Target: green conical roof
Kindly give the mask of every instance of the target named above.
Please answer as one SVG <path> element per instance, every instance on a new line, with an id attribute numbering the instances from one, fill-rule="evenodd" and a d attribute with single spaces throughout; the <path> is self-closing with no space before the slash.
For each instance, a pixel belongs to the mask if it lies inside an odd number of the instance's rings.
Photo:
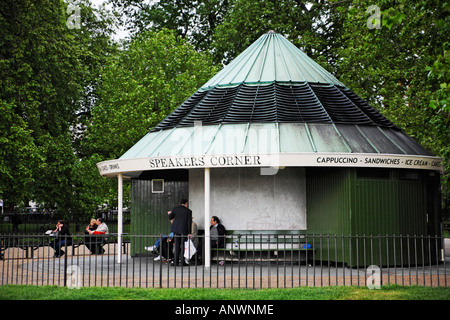
<path id="1" fill-rule="evenodd" d="M 305 82 L 327 84 L 345 86 L 338 80 L 285 38 L 279 34 L 270 32 L 263 35 L 221 71 L 200 88 L 206 90 L 218 86 L 232 86 L 240 84 L 253 84 L 279 82 Z"/>
<path id="2" fill-rule="evenodd" d="M 392 123 L 343 84 L 280 34 L 269 32 L 262 36 L 200 88 L 188 99 L 153 129 L 155 131 L 181 127 L 194 126 L 195 121 L 206 125 L 244 123 L 316 123 L 369 125 L 395 128 Z"/>
<path id="3" fill-rule="evenodd" d="M 345 86 L 282 36 L 271 31 L 261 37 L 221 71 L 206 83 L 117 160 L 103 162 L 98 164 L 101 174 L 111 176 L 119 172 L 126 172 L 129 177 L 136 176 L 146 170 L 236 166 L 249 167 L 318 166 L 387 167 L 441 170 L 442 159 L 434 157 L 350 89 Z"/>

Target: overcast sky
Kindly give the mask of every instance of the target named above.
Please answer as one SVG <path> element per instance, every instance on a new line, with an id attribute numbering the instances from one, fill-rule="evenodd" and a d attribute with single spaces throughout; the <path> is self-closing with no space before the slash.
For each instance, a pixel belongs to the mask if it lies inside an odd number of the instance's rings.
<path id="1" fill-rule="evenodd" d="M 106 1 L 104 0 L 91 0 L 92 3 L 97 6 L 100 5 L 104 2 Z"/>
<path id="2" fill-rule="evenodd" d="M 125 38 L 128 34 L 129 33 L 121 29 L 120 29 L 116 31 L 116 39 L 121 39 Z M 107 0 L 91 0 L 91 3 L 96 7 L 98 7 L 103 4 Z M 110 7 L 109 5 L 108 7 Z"/>

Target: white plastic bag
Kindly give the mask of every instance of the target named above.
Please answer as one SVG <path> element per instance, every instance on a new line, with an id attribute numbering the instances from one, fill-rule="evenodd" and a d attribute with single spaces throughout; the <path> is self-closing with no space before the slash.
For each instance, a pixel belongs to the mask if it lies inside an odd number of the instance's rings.
<path id="1" fill-rule="evenodd" d="M 185 247 L 184 255 L 185 259 L 190 260 L 192 257 L 197 251 L 194 245 L 194 244 L 191 239 L 189 239 L 184 243 Z"/>

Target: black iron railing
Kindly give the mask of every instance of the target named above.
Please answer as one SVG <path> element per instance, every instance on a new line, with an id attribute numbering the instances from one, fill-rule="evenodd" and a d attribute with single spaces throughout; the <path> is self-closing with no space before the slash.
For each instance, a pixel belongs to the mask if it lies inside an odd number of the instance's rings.
<path id="1" fill-rule="evenodd" d="M 176 239 L 158 235 L 124 235 L 120 244 L 116 233 L 103 236 L 86 236 L 82 235 L 53 237 L 45 235 L 0 235 L 0 284 L 58 285 L 72 287 L 98 286 L 204 288 L 283 288 L 287 287 L 351 285 L 375 288 L 385 284 L 440 286 L 447 287 L 450 278 L 448 261 L 450 254 L 446 247 L 447 238 L 427 236 L 369 236 L 253 234 L 227 235 L 220 247 L 212 245 L 209 262 L 205 260 L 203 235 L 191 240 L 196 244 L 185 255 L 180 247 L 180 266 L 172 265 L 175 254 L 173 245 Z"/>

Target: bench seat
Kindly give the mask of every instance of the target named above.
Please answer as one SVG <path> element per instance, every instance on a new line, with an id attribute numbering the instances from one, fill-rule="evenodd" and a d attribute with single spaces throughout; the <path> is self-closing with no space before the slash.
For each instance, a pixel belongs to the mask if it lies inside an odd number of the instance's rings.
<path id="1" fill-rule="evenodd" d="M 33 252 L 38 249 L 42 247 L 48 247 L 53 237 L 43 236 L 2 236 L 0 239 L 0 258 L 3 259 L 5 250 L 9 248 L 17 248 L 22 249 L 25 253 L 25 258 L 33 258 L 34 255 Z M 71 239 L 71 243 L 67 244 L 67 248 L 72 247 L 72 255 L 75 255 L 75 249 L 85 245 L 85 239 L 89 236 L 75 235 L 66 237 Z M 102 246 L 109 244 L 117 244 L 117 234 L 108 234 L 106 237 L 102 236 L 96 236 L 97 238 L 102 240 Z M 127 254 L 127 245 L 131 240 L 122 238 L 122 253 Z"/>
<path id="2" fill-rule="evenodd" d="M 266 231 L 227 230 L 224 248 L 211 248 L 211 254 L 212 260 L 238 260 L 242 261 L 247 260 L 263 260 L 265 261 L 278 260 L 308 261 L 308 259 L 312 260 L 316 250 L 307 241 L 307 236 L 296 231 L 286 231 L 282 232 Z"/>

